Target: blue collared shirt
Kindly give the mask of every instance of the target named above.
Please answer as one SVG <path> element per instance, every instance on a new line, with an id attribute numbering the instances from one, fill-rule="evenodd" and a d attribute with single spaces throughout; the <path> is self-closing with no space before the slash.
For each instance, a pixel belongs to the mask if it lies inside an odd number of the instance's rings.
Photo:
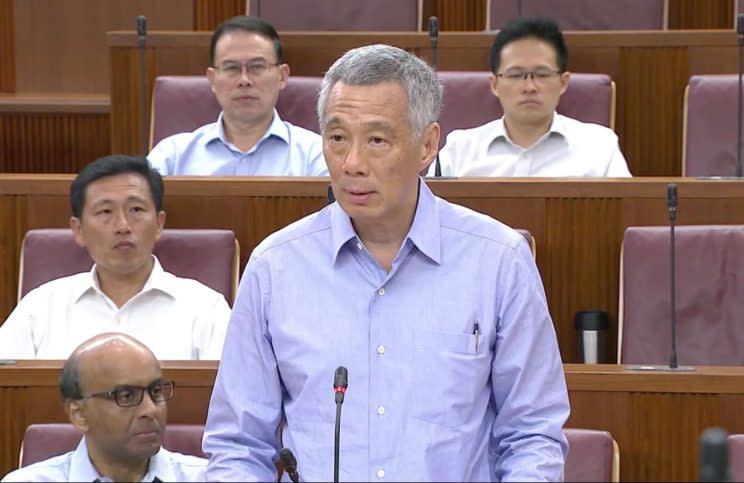
<path id="1" fill-rule="evenodd" d="M 562 480 L 567 444 L 562 428 L 570 411 L 561 359 L 540 276 L 527 243 L 517 232 L 491 218 L 435 197 L 421 180 L 414 222 L 388 273 L 375 261 L 356 235 L 349 217 L 336 203 L 271 235 L 255 249 L 246 267 L 232 315 L 207 418 L 204 451 L 212 454 L 206 478 L 219 481 L 270 480 L 276 476 L 272 459 L 283 444 L 297 456 L 300 477 L 312 481 L 330 481 L 333 476 L 335 407 L 332 384 L 336 366 L 346 366 L 349 379 L 341 421 L 340 479 L 344 481 L 497 481 Z M 478 320 L 478 340 L 473 330 Z"/>
<path id="2" fill-rule="evenodd" d="M 257 176 L 327 176 L 328 172 L 322 150 L 322 139 L 319 134 L 282 120 L 274 109 L 273 121 L 264 135 L 248 152 L 243 152 L 233 144 L 227 141 L 222 121 L 223 113 L 219 116 L 217 122 L 206 125 L 192 132 L 176 134 L 164 139 L 156 145 L 148 155 L 151 165 L 163 175 L 203 175 L 226 176 L 238 175 Z"/>
<path id="3" fill-rule="evenodd" d="M 100 475 L 90 460 L 85 438 L 83 437 L 75 450 L 19 469 L 10 473 L 3 478 L 3 482 L 76 482 L 113 481 L 105 476 Z M 171 452 L 161 447 L 158 453 L 151 457 L 148 470 L 141 481 L 146 482 L 160 481 L 165 482 L 181 481 L 186 482 L 195 482 L 204 481 L 204 476 L 207 460 L 193 456 Z"/>

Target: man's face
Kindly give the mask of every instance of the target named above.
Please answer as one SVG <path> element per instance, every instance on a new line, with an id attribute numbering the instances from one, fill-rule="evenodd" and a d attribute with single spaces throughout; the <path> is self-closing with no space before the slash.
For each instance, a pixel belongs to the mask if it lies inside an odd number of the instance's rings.
<path id="1" fill-rule="evenodd" d="M 535 38 L 524 38 L 507 44 L 501 51 L 499 71 L 491 76 L 491 90 L 499 99 L 503 108 L 507 122 L 512 121 L 519 124 L 541 124 L 551 119 L 561 95 L 565 92 L 570 74 L 566 72 L 559 74 L 557 52 L 551 44 Z M 534 73 L 525 79 L 523 75 L 529 72 Z"/>
<path id="2" fill-rule="evenodd" d="M 327 101 L 322 129 L 324 141 L 323 150 L 330 174 L 335 197 L 346 213 L 357 223 L 393 222 L 400 219 L 402 223 L 415 207 L 417 199 L 419 172 L 430 163 L 436 153 L 439 137 L 439 125 L 431 124 L 420 139 L 414 139 L 410 128 L 407 96 L 399 83 L 389 82 L 366 86 L 347 85 L 340 82 L 333 87 Z"/>
<path id="3" fill-rule="evenodd" d="M 102 178 L 91 183 L 86 187 L 84 204 L 81 218 L 72 217 L 70 222 L 77 244 L 86 248 L 100 269 L 106 273 L 120 276 L 134 273 L 148 266 L 155 243 L 160 237 L 165 219 L 165 212 L 157 212 L 147 180 L 139 173 L 126 173 Z"/>
<path id="4" fill-rule="evenodd" d="M 91 453 L 107 459 L 109 463 L 114 461 L 138 464 L 157 453 L 160 447 L 167 417 L 167 409 L 165 401 L 155 403 L 146 390 L 139 405 L 121 408 L 113 399 L 94 397 L 68 403 L 75 408 L 71 413 L 71 421 L 85 433 Z M 141 351 L 123 353 L 101 350 L 96 354 L 80 360 L 80 378 L 84 396 L 110 391 L 123 386 L 135 386 L 146 387 L 162 377 L 159 365 L 152 355 Z M 122 395 L 132 394 L 125 391 Z"/>
<path id="5" fill-rule="evenodd" d="M 271 118 L 279 93 L 286 85 L 289 74 L 289 66 L 285 64 L 277 65 L 277 57 L 272 40 L 257 34 L 238 30 L 229 32 L 221 36 L 215 46 L 215 65 L 207 69 L 207 76 L 212 90 L 229 121 L 243 123 L 259 123 Z"/>

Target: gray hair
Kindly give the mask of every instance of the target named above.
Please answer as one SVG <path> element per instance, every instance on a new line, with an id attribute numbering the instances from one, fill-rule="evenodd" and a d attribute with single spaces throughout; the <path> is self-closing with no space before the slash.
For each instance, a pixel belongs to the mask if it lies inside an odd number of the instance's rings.
<path id="1" fill-rule="evenodd" d="M 397 82 L 407 94 L 408 100 L 409 124 L 413 134 L 417 139 L 422 135 L 426 127 L 437 120 L 443 104 L 443 89 L 437 78 L 435 71 L 421 59 L 399 48 L 382 44 L 375 44 L 349 50 L 330 67 L 323 79 L 317 105 L 317 110 L 320 129 L 323 130 L 325 115 L 325 110 L 330 92 L 339 81 L 347 85 L 362 86 L 369 86 L 389 81 Z"/>

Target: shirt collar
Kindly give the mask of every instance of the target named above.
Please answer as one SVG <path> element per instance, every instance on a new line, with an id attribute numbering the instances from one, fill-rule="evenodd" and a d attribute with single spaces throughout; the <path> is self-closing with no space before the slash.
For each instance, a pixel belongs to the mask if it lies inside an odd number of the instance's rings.
<path id="1" fill-rule="evenodd" d="M 173 276 L 164 271 L 158 259 L 155 255 L 151 255 L 153 260 L 153 266 L 149 276 L 144 285 L 140 293 L 144 293 L 153 290 L 157 290 L 173 296 L 172 284 L 170 283 Z M 87 277 L 81 277 L 79 285 L 73 289 L 73 298 L 75 302 L 79 301 L 81 297 L 90 291 L 103 294 L 96 273 L 97 265 L 94 264 Z"/>
<path id="2" fill-rule="evenodd" d="M 565 118 L 554 111 L 549 131 L 540 138 L 542 139 L 554 133 L 566 138 L 566 127 Z M 495 122 L 493 128 L 491 142 L 490 140 L 489 145 L 495 141 L 502 138 L 511 143 L 511 141 L 506 130 L 503 116 Z"/>
<path id="3" fill-rule="evenodd" d="M 439 208 L 437 200 L 422 178 L 419 178 L 419 193 L 417 205 L 412 225 L 404 241 L 409 239 L 418 250 L 438 264 L 441 262 L 441 242 Z M 353 227 L 350 217 L 343 210 L 335 201 L 330 210 L 333 256 L 334 265 L 341 250 L 351 239 L 356 239 L 357 235 Z"/>
<path id="4" fill-rule="evenodd" d="M 288 144 L 289 142 L 289 127 L 283 122 L 276 109 L 274 109 L 273 114 L 272 121 L 267 131 L 256 144 L 257 147 L 263 140 L 272 136 L 277 137 Z M 210 127 L 203 139 L 205 144 L 218 140 L 222 141 L 226 145 L 230 144 L 226 138 L 223 122 L 223 117 L 224 113 L 220 112 L 217 122 Z"/>
<path id="5" fill-rule="evenodd" d="M 86 439 L 84 435 L 72 456 L 69 471 L 69 481 L 91 482 L 96 481 L 112 481 L 108 477 L 100 475 L 91 461 L 87 448 Z M 141 481 L 145 482 L 166 481 L 177 481 L 176 475 L 174 475 L 171 469 L 166 451 L 161 447 L 155 455 L 151 457 L 148 465 L 148 469 Z"/>

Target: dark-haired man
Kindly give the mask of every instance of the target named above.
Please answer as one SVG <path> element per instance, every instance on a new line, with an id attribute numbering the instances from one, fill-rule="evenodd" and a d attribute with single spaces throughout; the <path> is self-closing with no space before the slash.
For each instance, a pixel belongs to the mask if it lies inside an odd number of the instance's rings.
<path id="1" fill-rule="evenodd" d="M 497 35 L 491 50 L 491 90 L 501 103 L 504 113 L 503 117 L 476 128 L 451 131 L 440 154 L 442 176 L 550 177 L 579 176 L 623 177 L 631 176 L 618 144 L 618 138 L 612 130 L 599 125 L 581 122 L 556 113 L 556 105 L 569 86 L 568 53 L 562 34 L 557 24 L 550 19 L 525 17 L 509 22 Z M 429 167 L 429 174 L 434 174 L 434 165 Z"/>
<path id="2" fill-rule="evenodd" d="M 107 333 L 96 336 L 80 345 L 65 362 L 60 379 L 60 388 L 66 413 L 71 423 L 84 434 L 76 450 L 25 467 L 8 474 L 2 481 L 140 481 L 144 482 L 165 481 L 203 481 L 207 460 L 169 451 L 161 447 L 167 416 L 166 402 L 174 396 L 174 382 L 163 378 L 159 363 L 150 350 L 140 342 L 123 334 Z"/>
<path id="3" fill-rule="evenodd" d="M 87 249 L 95 263 L 91 271 L 51 281 L 26 294 L 0 329 L 0 358 L 19 359 L 64 359 L 83 341 L 97 334 L 113 331 L 132 335 L 147 345 L 159 359 L 219 359 L 231 310 L 223 295 L 194 280 L 177 277 L 164 271 L 152 250 L 160 236 L 165 222 L 162 178 L 144 159 L 112 154 L 97 160 L 85 167 L 72 183 L 70 191 L 72 214 L 70 224 L 77 243 Z"/>
<path id="4" fill-rule="evenodd" d="M 161 141 L 147 157 L 155 169 L 165 175 L 206 175 L 311 176 L 328 174 L 322 151 L 322 142 L 318 134 L 282 120 L 275 108 L 279 93 L 287 84 L 290 68 L 283 60 L 279 36 L 273 27 L 259 18 L 244 16 L 238 16 L 221 23 L 213 33 L 210 46 L 210 65 L 207 69 L 207 79 L 223 111 L 216 122 L 201 127 L 193 132 L 176 134 Z"/>

